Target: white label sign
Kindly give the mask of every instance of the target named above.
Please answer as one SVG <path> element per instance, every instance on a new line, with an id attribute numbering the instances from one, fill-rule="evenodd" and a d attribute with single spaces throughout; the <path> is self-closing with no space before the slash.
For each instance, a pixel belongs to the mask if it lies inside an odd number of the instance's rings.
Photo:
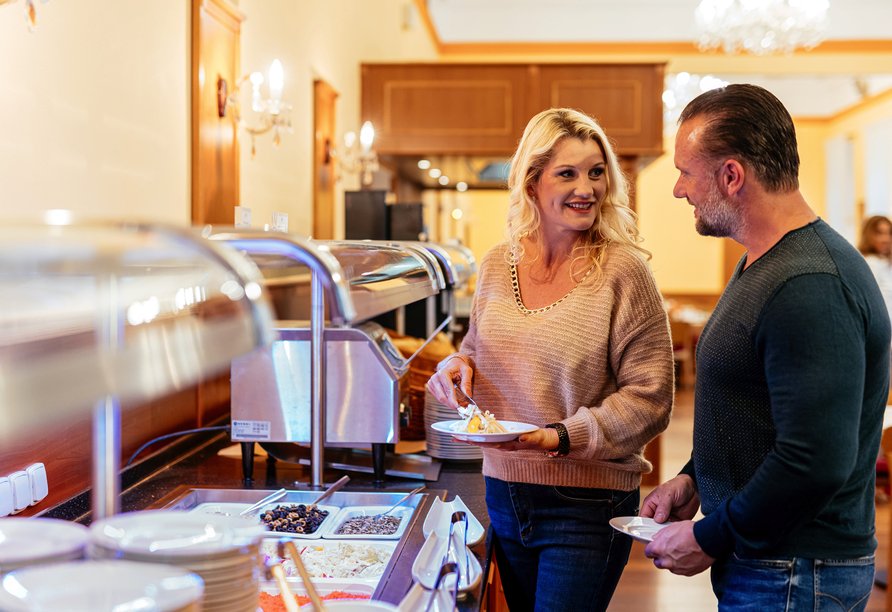
<path id="1" fill-rule="evenodd" d="M 288 213 L 274 212 L 272 214 L 272 220 L 271 229 L 274 231 L 288 232 Z"/>
<path id="2" fill-rule="evenodd" d="M 250 421 L 232 420 L 232 438 L 238 440 L 238 439 L 257 440 L 269 440 L 271 436 L 271 429 L 270 422 L 264 421 Z"/>
<path id="3" fill-rule="evenodd" d="M 251 209 L 247 207 L 236 206 L 235 209 L 235 227 L 251 227 Z"/>

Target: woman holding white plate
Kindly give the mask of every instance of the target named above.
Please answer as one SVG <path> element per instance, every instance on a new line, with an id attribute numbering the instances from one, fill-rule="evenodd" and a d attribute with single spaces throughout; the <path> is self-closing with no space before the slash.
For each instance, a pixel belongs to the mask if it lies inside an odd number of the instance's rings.
<path id="1" fill-rule="evenodd" d="M 611 517 L 638 515 L 640 475 L 653 467 L 643 456 L 644 446 L 667 427 L 673 402 L 673 360 L 668 321 L 657 286 L 647 264 L 629 202 L 627 182 L 605 133 L 590 116 L 568 109 L 549 109 L 530 120 L 511 164 L 507 240 L 487 252 L 480 266 L 468 332 L 459 351 L 441 362 L 427 386 L 438 400 L 458 410 L 453 382 L 499 420 L 533 424 L 537 428 L 510 442 L 482 443 L 487 506 L 496 538 L 495 549 L 510 610 L 605 610 L 628 558 L 632 540 L 609 527 Z"/>

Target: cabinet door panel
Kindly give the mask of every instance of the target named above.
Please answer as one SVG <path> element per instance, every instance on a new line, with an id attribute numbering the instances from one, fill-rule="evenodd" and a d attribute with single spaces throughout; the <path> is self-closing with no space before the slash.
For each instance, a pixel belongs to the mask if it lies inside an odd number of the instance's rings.
<path id="1" fill-rule="evenodd" d="M 371 120 L 376 129 L 375 146 L 379 153 L 398 154 L 511 154 L 528 119 L 528 67 L 524 65 L 404 65 L 364 65 L 362 69 L 363 79 L 363 121 Z"/>
<path id="2" fill-rule="evenodd" d="M 662 154 L 662 112 L 663 64 L 463 64 L 367 64 L 362 67 L 362 116 L 375 125 L 377 135 L 375 147 L 382 154 L 459 154 L 512 155 L 529 119 L 539 111 L 554 107 L 576 108 L 597 118 L 622 156 L 657 155 Z"/>
<path id="3" fill-rule="evenodd" d="M 607 134 L 616 144 L 618 153 L 622 155 L 657 155 L 662 153 L 662 112 L 663 66 L 659 64 L 649 65 L 539 65 L 539 104 L 541 108 L 556 107 L 566 107 L 578 109 L 596 118 Z"/>

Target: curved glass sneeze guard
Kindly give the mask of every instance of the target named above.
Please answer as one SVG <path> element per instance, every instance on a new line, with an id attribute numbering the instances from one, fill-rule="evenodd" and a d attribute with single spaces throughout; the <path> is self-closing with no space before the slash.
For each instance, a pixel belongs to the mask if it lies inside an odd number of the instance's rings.
<path id="1" fill-rule="evenodd" d="M 477 272 L 476 260 L 471 250 L 464 246 L 447 243 L 423 242 L 410 242 L 409 244 L 428 250 L 438 261 L 443 269 L 449 286 L 455 288 L 463 286 L 473 274 Z"/>
<path id="2" fill-rule="evenodd" d="M 309 321 L 310 315 L 312 270 L 317 272 L 325 291 L 326 318 L 336 325 L 351 325 L 435 294 L 446 285 L 435 260 L 428 253 L 396 243 L 360 241 L 315 241 L 282 232 L 262 232 L 239 228 L 213 228 L 208 234 L 209 239 L 223 241 L 249 256 L 260 269 L 276 309 L 277 319 L 284 321 Z"/>
<path id="3" fill-rule="evenodd" d="M 263 289 L 262 277 L 254 264 L 231 249 L 202 239 L 196 231 L 153 226 L 119 225 L 12 226 L 0 227 L 0 439 L 75 410 L 87 413 L 100 398 L 117 395 L 122 401 L 145 401 L 193 384 L 201 378 L 228 370 L 232 359 L 274 341 L 273 314 Z"/>

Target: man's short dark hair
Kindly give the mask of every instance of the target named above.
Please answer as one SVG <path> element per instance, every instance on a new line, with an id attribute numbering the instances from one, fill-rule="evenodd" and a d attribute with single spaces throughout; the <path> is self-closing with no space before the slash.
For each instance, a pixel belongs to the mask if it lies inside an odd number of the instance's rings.
<path id="1" fill-rule="evenodd" d="M 734 84 L 708 91 L 698 96 L 685 107 L 679 119 L 680 123 L 703 115 L 706 121 L 704 131 L 699 139 L 700 155 L 708 159 L 725 158 L 735 158 L 755 174 L 760 183 L 770 192 L 787 192 L 798 188 L 799 158 L 795 130 L 791 117 L 781 102 L 772 94 L 763 88 L 748 84 Z"/>

